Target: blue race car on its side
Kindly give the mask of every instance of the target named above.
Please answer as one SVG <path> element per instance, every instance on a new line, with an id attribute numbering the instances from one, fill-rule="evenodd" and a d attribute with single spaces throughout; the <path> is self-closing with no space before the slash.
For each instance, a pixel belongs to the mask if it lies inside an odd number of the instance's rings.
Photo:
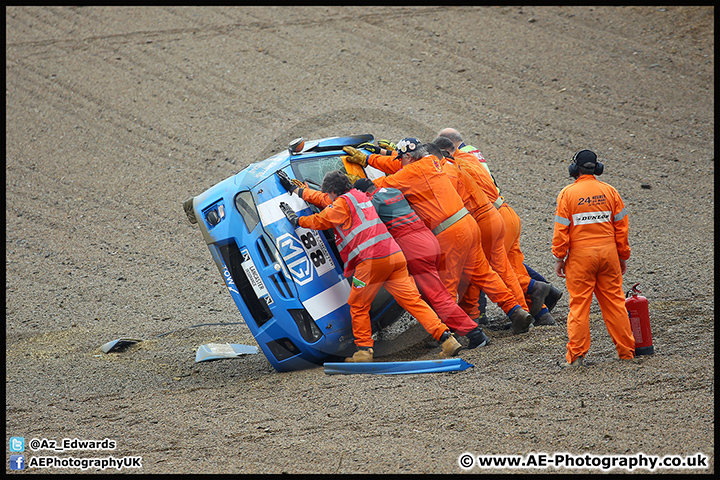
<path id="1" fill-rule="evenodd" d="M 299 139 L 291 143 L 288 149 L 263 161 L 249 165 L 242 171 L 183 203 L 189 222 L 199 226 L 204 239 L 234 301 L 262 351 L 277 371 L 288 371 L 317 366 L 329 361 L 337 361 L 355 351 L 350 312 L 347 302 L 350 290 L 349 280 L 343 276 L 343 264 L 335 245 L 333 231 L 316 231 L 292 226 L 279 208 L 280 201 L 287 203 L 301 216 L 319 211 L 295 195 L 290 195 L 282 186 L 275 172 L 280 170 L 318 190 L 326 173 L 333 170 L 347 171 L 342 148 L 373 141 L 373 135 L 357 135 L 345 137 L 334 137 L 305 142 Z M 388 327 L 408 314 L 382 288 L 371 307 L 374 333 Z M 368 167 L 367 174 L 374 179 L 381 173 Z"/>

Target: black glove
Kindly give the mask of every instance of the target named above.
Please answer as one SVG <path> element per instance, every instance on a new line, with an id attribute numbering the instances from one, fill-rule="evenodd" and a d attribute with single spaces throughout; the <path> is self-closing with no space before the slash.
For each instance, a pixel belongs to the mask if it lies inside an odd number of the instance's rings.
<path id="1" fill-rule="evenodd" d="M 295 212 L 289 205 L 284 202 L 280 202 L 279 206 L 281 210 L 291 224 L 296 228 L 299 226 L 299 217 Z"/>
<path id="2" fill-rule="evenodd" d="M 356 147 L 359 148 L 364 149 L 374 154 L 380 154 L 381 150 L 381 148 L 380 147 L 375 145 L 371 142 L 367 142 L 361 144 Z"/>
<path id="3" fill-rule="evenodd" d="M 278 170 L 276 173 L 282 186 L 289 192 L 292 193 L 297 187 L 292 182 L 289 176 L 282 170 Z"/>

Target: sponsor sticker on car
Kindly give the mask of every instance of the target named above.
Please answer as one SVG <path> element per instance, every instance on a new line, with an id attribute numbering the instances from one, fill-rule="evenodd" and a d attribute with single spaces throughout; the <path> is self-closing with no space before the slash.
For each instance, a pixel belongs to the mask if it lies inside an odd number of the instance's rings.
<path id="1" fill-rule="evenodd" d="M 257 297 L 264 300 L 269 306 L 274 302 L 268 291 L 252 259 L 248 250 L 245 248 L 240 251 L 243 257 L 242 267 Z"/>

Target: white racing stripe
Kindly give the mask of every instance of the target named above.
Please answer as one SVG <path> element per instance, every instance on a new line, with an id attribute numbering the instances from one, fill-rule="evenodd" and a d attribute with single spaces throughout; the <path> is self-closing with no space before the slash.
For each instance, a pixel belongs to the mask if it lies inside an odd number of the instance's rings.
<path id="1" fill-rule="evenodd" d="M 351 288 L 349 283 L 346 279 L 342 279 L 338 283 L 318 294 L 304 301 L 303 304 L 312 317 L 317 320 L 347 304 Z"/>
<path id="2" fill-rule="evenodd" d="M 280 202 L 285 202 L 296 211 L 302 210 L 308 207 L 308 204 L 297 196 L 285 193 L 266 201 L 256 206 L 263 225 L 267 226 L 285 217 L 279 206 Z"/>

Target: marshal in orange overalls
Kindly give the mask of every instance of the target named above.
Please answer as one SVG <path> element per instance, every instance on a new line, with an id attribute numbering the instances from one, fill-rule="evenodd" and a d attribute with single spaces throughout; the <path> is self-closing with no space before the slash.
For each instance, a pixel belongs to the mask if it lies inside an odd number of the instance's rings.
<path id="1" fill-rule="evenodd" d="M 505 228 L 504 244 L 508 261 L 514 271 L 524 293 L 525 299 L 533 311 L 540 311 L 543 306 L 532 306 L 529 293 L 532 289 L 534 282 L 524 265 L 524 255 L 520 248 L 521 220 L 512 207 L 506 203 L 504 198 L 500 195 L 496 184 L 485 165 L 477 162 L 475 155 L 461 150 L 456 150 L 453 155 L 457 160 L 468 166 L 468 170 L 490 201 L 496 208 L 504 222 Z"/>
<path id="2" fill-rule="evenodd" d="M 432 155 L 428 155 L 399 169 L 401 163 L 388 156 L 372 155 L 368 156 L 368 164 L 387 173 L 397 172 L 374 180 L 375 186 L 396 188 L 402 192 L 417 214 L 435 235 L 441 247 L 442 253 L 441 265 L 439 273 L 448 290 L 453 297 L 457 297 L 460 280 L 465 275 L 469 283 L 476 284 L 507 314 L 519 306 L 518 302 L 497 274 L 490 267 L 484 255 L 477 255 L 476 252 L 482 252 L 481 235 L 476 222 L 467 211 L 461 198 L 450 179 L 444 171 L 439 159 Z M 453 223 L 447 221 L 458 217 Z"/>
<path id="3" fill-rule="evenodd" d="M 552 252 L 559 261 L 565 259 L 566 284 L 569 295 L 569 314 L 567 320 L 568 338 L 566 360 L 571 363 L 588 352 L 590 344 L 589 313 L 594 292 L 600 307 L 604 322 L 621 359 L 633 359 L 635 343 L 625 303 L 620 259 L 625 260 L 630 257 L 630 249 L 628 240 L 629 222 L 623 201 L 615 188 L 596 179 L 594 175 L 580 175 L 573 184 L 566 186 L 557 196 Z"/>
<path id="4" fill-rule="evenodd" d="M 345 277 L 352 277 L 352 286 L 348 301 L 350 307 L 355 343 L 358 347 L 372 347 L 374 343 L 369 312 L 372 302 L 382 285 L 395 298 L 399 305 L 412 315 L 437 341 L 449 329 L 421 297 L 415 283 L 408 273 L 406 260 L 400 248 L 386 228 L 366 194 L 355 189 L 337 197 L 337 198 L 319 213 L 298 218 L 301 227 L 319 230 L 334 228 L 337 248 L 345 264 Z"/>
<path id="5" fill-rule="evenodd" d="M 509 261 L 504 242 L 505 234 L 505 225 L 502 217 L 471 174 L 473 167 L 460 158 L 445 159 L 443 168 L 454 183 L 466 206 L 477 223 L 480 230 L 482 251 L 490 267 L 499 275 L 503 282 L 513 294 L 521 308 L 527 311 L 528 307 L 523 289 L 513 268 Z M 460 291 L 466 292 L 459 302 L 472 318 L 478 318 L 480 314 L 478 304 L 480 289 L 477 284 L 467 284 L 467 291 L 463 287 L 463 283 L 468 283 L 461 281 Z"/>

